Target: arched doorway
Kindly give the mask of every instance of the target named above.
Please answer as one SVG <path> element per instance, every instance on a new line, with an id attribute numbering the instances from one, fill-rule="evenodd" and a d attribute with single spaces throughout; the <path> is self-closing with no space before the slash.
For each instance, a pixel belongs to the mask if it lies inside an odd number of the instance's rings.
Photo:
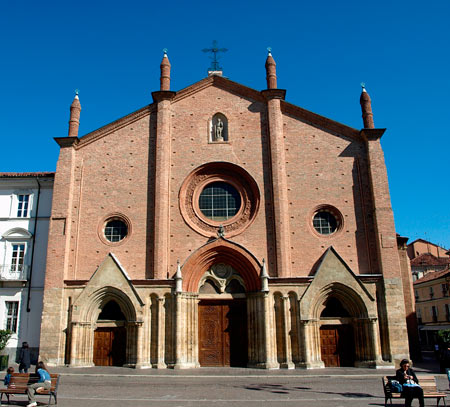
<path id="1" fill-rule="evenodd" d="M 126 318 L 117 302 L 112 299 L 104 305 L 98 317 L 97 322 L 97 327 L 94 332 L 94 340 L 93 361 L 95 366 L 123 366 L 126 361 L 126 345 L 127 341 Z"/>
<path id="2" fill-rule="evenodd" d="M 247 309 L 246 305 L 245 284 L 239 273 L 228 264 L 217 263 L 206 272 L 200 281 L 198 313 L 199 329 L 199 360 L 200 366 L 222 366 L 243 367 L 247 366 L 248 358 Z"/>
<path id="3" fill-rule="evenodd" d="M 332 296 L 326 299 L 325 306 L 320 315 L 321 324 L 320 329 L 320 344 L 322 361 L 326 367 L 333 367 L 354 366 L 355 358 L 354 333 L 349 313 L 338 298 Z"/>

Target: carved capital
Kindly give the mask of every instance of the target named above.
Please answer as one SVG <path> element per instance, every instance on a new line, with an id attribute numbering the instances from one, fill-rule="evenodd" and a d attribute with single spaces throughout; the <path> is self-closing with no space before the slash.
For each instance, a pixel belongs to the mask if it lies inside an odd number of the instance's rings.
<path id="1" fill-rule="evenodd" d="M 154 102 L 158 103 L 164 100 L 170 100 L 170 101 L 175 97 L 176 93 L 177 92 L 171 91 L 154 91 L 156 92 L 152 92 L 152 95 Z"/>
<path id="2" fill-rule="evenodd" d="M 267 89 L 262 91 L 261 92 L 261 93 L 266 100 L 277 99 L 285 100 L 283 99 L 285 99 L 286 91 L 287 90 L 281 89 Z"/>
<path id="3" fill-rule="evenodd" d="M 66 147 L 73 147 L 77 145 L 79 143 L 79 139 L 76 137 L 55 137 L 54 139 L 58 144 L 59 146 L 63 148 Z"/>
<path id="4" fill-rule="evenodd" d="M 385 133 L 386 129 L 369 129 L 365 128 L 367 129 L 361 129 L 360 134 L 364 140 L 369 141 L 379 140 L 382 136 Z"/>

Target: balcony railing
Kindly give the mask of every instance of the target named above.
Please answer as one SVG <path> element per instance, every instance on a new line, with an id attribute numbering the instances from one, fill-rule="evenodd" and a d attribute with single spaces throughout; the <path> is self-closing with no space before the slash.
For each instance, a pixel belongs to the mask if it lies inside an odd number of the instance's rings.
<path id="1" fill-rule="evenodd" d="M 18 281 L 27 281 L 29 266 L 27 265 L 17 265 L 5 264 L 0 266 L 0 280 Z"/>

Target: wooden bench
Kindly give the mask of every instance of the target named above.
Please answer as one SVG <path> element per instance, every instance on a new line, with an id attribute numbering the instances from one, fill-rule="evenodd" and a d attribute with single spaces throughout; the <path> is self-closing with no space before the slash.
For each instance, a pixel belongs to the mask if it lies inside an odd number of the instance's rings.
<path id="1" fill-rule="evenodd" d="M 27 386 L 34 383 L 38 382 L 39 376 L 38 374 L 22 373 L 13 373 L 8 387 L 0 389 L 1 394 L 0 399 L 0 404 L 5 394 L 10 405 L 10 395 L 23 394 L 27 394 Z M 52 396 L 53 397 L 56 405 L 57 403 L 57 393 L 59 381 L 59 374 L 50 374 L 51 378 L 51 390 L 45 390 L 43 389 L 37 392 L 36 391 L 36 395 L 44 395 L 49 396 L 49 400 L 48 405 L 50 405 Z"/>
<path id="2" fill-rule="evenodd" d="M 423 390 L 425 399 L 430 398 L 437 398 L 437 407 L 442 398 L 444 406 L 446 406 L 446 400 L 445 402 L 446 393 L 438 392 L 436 384 L 435 376 L 417 376 L 419 383 Z M 402 393 L 391 392 L 391 387 L 389 383 L 390 380 L 396 380 L 396 376 L 382 376 L 383 387 L 385 398 L 385 407 L 386 407 L 389 399 L 392 406 L 392 399 L 403 398 Z"/>

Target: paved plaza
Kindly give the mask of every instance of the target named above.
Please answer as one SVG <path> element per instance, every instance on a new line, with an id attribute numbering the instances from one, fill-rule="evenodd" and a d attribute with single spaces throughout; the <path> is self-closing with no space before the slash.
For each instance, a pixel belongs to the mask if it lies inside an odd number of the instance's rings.
<path id="1" fill-rule="evenodd" d="M 140 370 L 111 367 L 99 367 L 78 369 L 62 367 L 50 369 L 53 373 L 61 373 L 58 406 L 63 407 L 87 406 L 92 407 L 117 406 L 130 407 L 150 406 L 167 407 L 231 407 L 248 407 L 261 406 L 280 407 L 307 406 L 322 407 L 385 406 L 381 382 L 381 375 L 393 374 L 393 370 L 383 370 L 348 368 L 331 368 L 316 370 L 267 370 L 224 368 L 204 368 L 192 370 Z M 418 374 L 435 374 L 439 390 L 448 392 L 448 383 L 445 375 L 438 374 L 433 364 L 416 367 Z M 13 405 L 23 406 L 27 405 L 25 397 L 19 396 L 14 399 Z M 426 401 L 427 406 L 435 406 L 435 399 Z M 403 406 L 402 401 L 395 401 L 394 405 Z M 419 406 L 416 399 L 412 406 Z M 46 398 L 40 397 L 40 401 L 44 402 Z"/>

